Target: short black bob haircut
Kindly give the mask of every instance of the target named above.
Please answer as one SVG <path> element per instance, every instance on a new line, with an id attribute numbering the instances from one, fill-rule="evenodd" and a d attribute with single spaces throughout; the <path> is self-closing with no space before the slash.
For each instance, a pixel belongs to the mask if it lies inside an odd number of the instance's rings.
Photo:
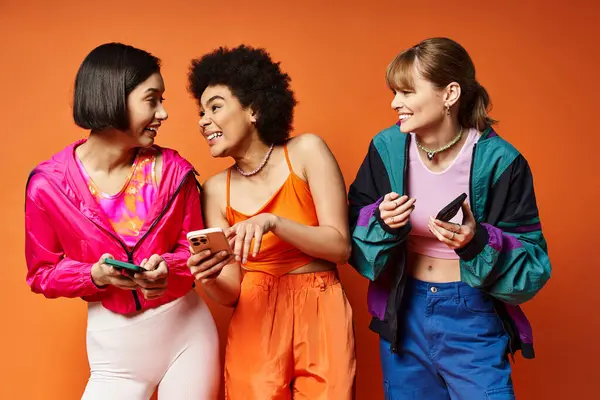
<path id="1" fill-rule="evenodd" d="M 241 45 L 232 49 L 221 47 L 197 59 L 192 60 L 189 72 L 189 90 L 198 103 L 205 89 L 210 86 L 223 85 L 228 87 L 244 108 L 251 107 L 257 114 L 256 128 L 263 143 L 268 144 L 282 144 L 289 138 L 292 128 L 293 112 L 296 101 L 293 92 L 290 88 L 290 77 L 281 71 L 278 63 L 273 62 L 266 50 Z"/>
<path id="2" fill-rule="evenodd" d="M 129 127 L 129 122 L 127 106 L 127 97 L 136 87 L 155 73 L 160 72 L 160 59 L 143 50 L 120 43 L 105 43 L 92 50 L 83 61 L 76 75 L 74 91 L 73 116 L 75 123 L 82 128 L 96 132 L 111 128 L 126 131 Z"/>

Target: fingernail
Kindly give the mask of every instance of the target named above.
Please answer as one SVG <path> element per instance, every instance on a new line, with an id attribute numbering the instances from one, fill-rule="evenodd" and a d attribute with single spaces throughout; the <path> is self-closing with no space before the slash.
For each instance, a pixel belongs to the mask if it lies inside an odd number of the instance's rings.
<path id="1" fill-rule="evenodd" d="M 206 255 L 210 255 L 210 250 L 206 250 L 206 252 L 205 250 L 203 254 Z"/>
<path id="2" fill-rule="evenodd" d="M 220 254 L 221 257 L 224 257 L 228 254 L 227 253 L 226 251 L 222 251 Z"/>

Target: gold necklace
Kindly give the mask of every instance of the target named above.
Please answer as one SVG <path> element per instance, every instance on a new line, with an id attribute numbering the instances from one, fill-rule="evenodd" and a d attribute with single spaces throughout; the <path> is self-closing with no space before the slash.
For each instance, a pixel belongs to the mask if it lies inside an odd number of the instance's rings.
<path id="1" fill-rule="evenodd" d="M 429 160 L 432 160 L 437 153 L 442 152 L 452 147 L 453 146 L 461 139 L 463 130 L 462 125 L 460 129 L 456 136 L 451 142 L 444 146 L 438 149 L 434 150 L 429 149 L 421 145 L 415 135 L 415 140 L 418 147 L 426 153 Z"/>

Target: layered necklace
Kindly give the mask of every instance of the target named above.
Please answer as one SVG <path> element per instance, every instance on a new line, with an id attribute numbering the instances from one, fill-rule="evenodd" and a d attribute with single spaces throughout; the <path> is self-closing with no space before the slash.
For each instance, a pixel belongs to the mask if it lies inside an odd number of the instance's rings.
<path id="1" fill-rule="evenodd" d="M 436 154 L 444 151 L 447 150 L 453 146 L 460 140 L 462 136 L 463 130 L 462 125 L 458 133 L 453 139 L 451 142 L 435 150 L 429 149 L 420 144 L 418 140 L 415 135 L 415 140 L 418 147 L 426 153 L 429 160 L 432 160 Z"/>
<path id="2" fill-rule="evenodd" d="M 249 177 L 254 175 L 258 173 L 263 169 L 267 162 L 271 154 L 275 144 L 271 144 L 271 145 L 264 158 L 260 165 L 255 169 L 252 171 L 248 172 L 244 172 L 237 164 L 238 163 L 234 164 L 234 165 L 236 169 L 241 175 L 245 177 Z"/>

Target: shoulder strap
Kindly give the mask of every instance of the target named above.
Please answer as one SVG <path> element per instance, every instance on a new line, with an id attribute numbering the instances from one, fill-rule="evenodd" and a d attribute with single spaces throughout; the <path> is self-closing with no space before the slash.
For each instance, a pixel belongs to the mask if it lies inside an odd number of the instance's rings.
<path id="1" fill-rule="evenodd" d="M 230 206 L 230 188 L 231 172 L 231 168 L 228 168 L 227 172 L 226 189 L 226 202 L 228 209 Z"/>
<path id="2" fill-rule="evenodd" d="M 286 160 L 289 170 L 290 173 L 293 173 L 293 170 L 289 156 L 287 148 L 287 144 L 284 144 L 283 147 L 284 152 Z"/>

